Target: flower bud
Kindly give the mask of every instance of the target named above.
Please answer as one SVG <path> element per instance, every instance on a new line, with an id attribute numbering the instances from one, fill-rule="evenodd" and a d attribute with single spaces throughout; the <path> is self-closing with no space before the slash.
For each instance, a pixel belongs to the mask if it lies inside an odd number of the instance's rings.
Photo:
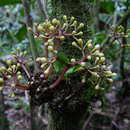
<path id="1" fill-rule="evenodd" d="M 48 59 L 44 57 L 43 57 L 39 60 L 42 62 L 46 62 L 47 64 L 48 60 Z"/>
<path id="2" fill-rule="evenodd" d="M 10 65 L 12 64 L 12 60 L 7 60 L 7 64 Z"/>
<path id="3" fill-rule="evenodd" d="M 114 82 L 113 81 L 112 79 L 108 78 L 107 77 L 107 81 L 110 83 Z"/>
<path id="4" fill-rule="evenodd" d="M 78 29 L 80 29 L 84 27 L 84 25 L 85 24 L 81 23 L 80 24 L 78 27 Z"/>
<path id="5" fill-rule="evenodd" d="M 18 80 L 22 80 L 22 75 L 19 75 L 17 76 Z"/>
<path id="6" fill-rule="evenodd" d="M 32 31 L 32 28 L 30 27 L 27 28 L 28 31 Z"/>
<path id="7" fill-rule="evenodd" d="M 8 95 L 10 96 L 8 97 L 14 98 L 16 96 L 14 95 L 16 94 L 12 93 Z"/>
<path id="8" fill-rule="evenodd" d="M 111 75 L 112 77 L 116 77 L 118 75 L 116 73 L 112 73 Z"/>
<path id="9" fill-rule="evenodd" d="M 37 29 L 42 32 L 43 30 L 44 32 L 44 30 L 43 26 L 39 25 L 38 24 Z"/>
<path id="10" fill-rule="evenodd" d="M 3 65 L 1 68 L 0 66 L 0 72 L 2 72 L 2 73 L 6 71 L 6 69 Z"/>
<path id="11" fill-rule="evenodd" d="M 96 90 L 99 90 L 100 88 L 98 83 L 95 87 Z"/>
<path id="12" fill-rule="evenodd" d="M 67 21 L 67 16 L 65 14 L 63 17 L 63 20 Z"/>
<path id="13" fill-rule="evenodd" d="M 52 21 L 52 24 L 57 25 L 59 25 L 60 24 L 59 19 L 58 21 L 55 17 Z"/>
<path id="14" fill-rule="evenodd" d="M 101 77 L 97 74 L 97 72 L 88 71 L 91 73 L 91 74 L 97 78 Z"/>
<path id="15" fill-rule="evenodd" d="M 42 70 L 47 64 L 48 63 L 45 63 L 41 65 Z"/>
<path id="16" fill-rule="evenodd" d="M 95 46 L 92 51 L 92 52 L 96 52 L 95 51 L 100 49 L 100 45 L 99 44 L 95 45 Z"/>
<path id="17" fill-rule="evenodd" d="M 86 64 L 85 62 L 81 62 L 80 64 L 83 68 L 84 66 L 85 68 Z"/>
<path id="18" fill-rule="evenodd" d="M 71 26 L 72 26 L 76 27 L 77 25 L 77 21 L 75 20 Z"/>
<path id="19" fill-rule="evenodd" d="M 0 78 L 0 84 L 3 84 L 4 83 L 4 79 L 2 78 Z"/>
<path id="20" fill-rule="evenodd" d="M 15 87 L 17 85 L 13 83 L 12 82 L 11 87 Z"/>
<path id="21" fill-rule="evenodd" d="M 50 44 L 47 42 L 45 42 L 44 45 L 47 46 Z"/>
<path id="22" fill-rule="evenodd" d="M 78 44 L 76 42 L 72 42 L 72 46 L 76 46 L 74 47 L 79 48 Z"/>
<path id="23" fill-rule="evenodd" d="M 51 51 L 53 51 L 53 49 L 54 51 L 53 46 L 48 46 L 48 50 Z"/>
<path id="24" fill-rule="evenodd" d="M 74 22 L 73 21 L 75 18 L 73 16 L 70 18 L 70 22 Z"/>
<path id="25" fill-rule="evenodd" d="M 40 38 L 45 38 L 47 37 L 42 34 L 41 34 L 37 37 Z"/>
<path id="26" fill-rule="evenodd" d="M 59 38 L 60 40 L 64 40 L 66 38 L 64 36 L 60 36 Z"/>
<path id="27" fill-rule="evenodd" d="M 82 36 L 83 34 L 83 32 L 81 31 L 78 33 L 74 35 L 78 36 Z"/>
<path id="28" fill-rule="evenodd" d="M 96 56 L 103 57 L 104 55 L 104 54 L 98 51 L 96 51 L 92 54 Z"/>
<path id="29" fill-rule="evenodd" d="M 5 88 L 3 86 L 0 86 L 0 91 L 1 91 Z"/>
<path id="30" fill-rule="evenodd" d="M 68 25 L 69 24 L 65 23 L 63 24 L 63 28 L 67 27 Z"/>
<path id="31" fill-rule="evenodd" d="M 44 74 L 48 74 L 50 70 L 52 65 L 50 65 L 44 72 Z"/>
<path id="32" fill-rule="evenodd" d="M 55 31 L 55 27 L 54 26 L 50 26 L 49 29 L 52 33 L 53 32 Z"/>
<path id="33" fill-rule="evenodd" d="M 72 62 L 76 62 L 76 59 L 72 58 L 71 61 Z"/>
<path id="34" fill-rule="evenodd" d="M 10 79 L 13 77 L 11 75 L 7 75 L 7 78 Z"/>
<path id="35" fill-rule="evenodd" d="M 93 59 L 92 58 L 90 55 L 86 58 L 89 60 Z"/>
<path id="36" fill-rule="evenodd" d="M 78 39 L 77 41 L 80 46 L 82 47 L 83 45 L 83 40 L 82 39 Z"/>
<path id="37" fill-rule="evenodd" d="M 105 61 L 105 57 L 101 57 L 100 60 L 101 64 L 102 63 Z"/>

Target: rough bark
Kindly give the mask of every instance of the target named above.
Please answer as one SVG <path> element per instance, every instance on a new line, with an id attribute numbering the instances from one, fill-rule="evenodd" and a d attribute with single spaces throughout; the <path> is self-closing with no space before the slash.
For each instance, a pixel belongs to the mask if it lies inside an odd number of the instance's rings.
<path id="1" fill-rule="evenodd" d="M 49 114 L 50 118 L 49 116 L 49 121 L 50 123 L 48 127 L 48 130 L 79 130 L 81 129 L 82 121 L 82 117 L 85 111 L 81 108 L 80 110 L 76 110 L 72 111 L 68 110 L 70 111 L 56 111 L 52 109 L 50 109 Z"/>
<path id="2" fill-rule="evenodd" d="M 73 16 L 78 20 L 76 21 L 81 22 L 85 24 L 84 35 L 85 33 L 85 39 L 89 38 L 87 37 L 91 38 L 90 27 L 91 20 L 90 13 L 91 6 L 92 2 L 90 2 L 91 0 L 84 1 L 82 0 L 52 0 L 53 16 L 55 17 L 62 18 L 63 15 L 72 16 Z M 58 107 L 57 109 L 53 109 L 49 108 L 49 120 L 48 129 L 46 130 L 80 130 L 83 122 L 82 123 L 84 115 L 87 109 L 87 106 L 85 105 L 83 106 L 78 104 L 76 105 L 75 103 L 75 108 L 73 111 L 71 108 L 72 106 L 66 110 L 66 108 L 58 110 Z M 72 55 L 70 54 L 75 52 L 71 50 L 72 48 L 67 46 L 67 48 L 67 49 L 63 49 L 63 51 L 67 50 L 69 53 L 69 55 Z M 78 57 L 78 52 L 76 52 L 77 54 Z M 65 48 L 66 48 L 66 47 L 62 47 Z M 76 86 L 76 81 L 75 84 Z M 65 105 L 64 107 L 66 107 Z"/>
<path id="3" fill-rule="evenodd" d="M 4 101 L 4 97 L 2 92 L 0 92 L 0 130 L 9 130 L 9 126 L 8 121 L 5 114 L 5 110 Z"/>
<path id="4" fill-rule="evenodd" d="M 92 1 L 90 0 L 82 1 L 84 0 L 52 0 L 53 14 L 54 18 L 55 16 L 60 18 L 64 15 L 70 16 L 74 16 L 78 21 L 79 22 L 83 22 L 85 24 L 85 28 L 84 30 L 86 38 L 89 37 L 89 39 L 91 35 L 90 34 L 90 30 L 91 18 L 90 14 L 92 7 L 91 9 L 92 5 Z"/>

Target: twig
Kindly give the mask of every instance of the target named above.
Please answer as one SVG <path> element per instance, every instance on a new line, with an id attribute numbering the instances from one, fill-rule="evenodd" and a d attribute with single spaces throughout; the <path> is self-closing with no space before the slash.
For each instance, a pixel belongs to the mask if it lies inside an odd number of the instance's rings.
<path id="1" fill-rule="evenodd" d="M 119 21 L 116 25 L 117 26 L 122 25 L 120 24 L 124 23 L 124 21 L 128 18 L 130 14 L 130 10 L 129 9 L 126 13 Z M 104 48 L 104 46 L 105 46 L 108 41 L 109 43 L 109 41 L 111 38 L 108 34 L 106 38 L 101 44 L 102 48 Z"/>
<path id="2" fill-rule="evenodd" d="M 42 0 L 37 0 L 37 2 L 39 6 L 39 8 L 44 18 L 47 19 L 49 18 L 46 8 L 46 4 L 45 0 L 40 1 Z"/>
<path id="3" fill-rule="evenodd" d="M 38 55 L 37 47 L 36 44 L 35 40 L 33 36 L 33 33 L 30 31 L 28 31 L 28 35 L 30 42 L 30 47 L 34 62 L 35 71 L 37 72 L 38 71 L 38 67 L 36 62 L 36 58 Z M 32 27 L 33 25 L 33 21 L 32 18 L 30 14 L 30 8 L 29 4 L 30 6 L 29 0 L 22 0 L 22 2 L 25 14 L 26 22 L 27 29 L 29 27 L 33 28 Z"/>

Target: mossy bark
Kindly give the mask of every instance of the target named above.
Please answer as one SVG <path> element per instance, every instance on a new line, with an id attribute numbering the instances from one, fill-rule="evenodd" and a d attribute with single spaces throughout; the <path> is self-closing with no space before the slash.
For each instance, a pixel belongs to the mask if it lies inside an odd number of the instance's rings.
<path id="1" fill-rule="evenodd" d="M 84 30 L 87 39 L 88 36 L 90 39 L 91 34 L 90 33 L 90 24 L 92 24 L 91 21 L 91 14 L 92 0 L 85 0 L 87 1 L 81 0 L 52 0 L 53 15 L 52 16 L 60 18 L 64 15 L 71 16 L 69 17 L 74 16 L 78 21 L 79 22 L 83 22 L 85 25 L 85 30 L 84 28 L 85 32 Z"/>
<path id="2" fill-rule="evenodd" d="M 92 5 L 92 4 L 91 0 L 85 0 L 87 1 L 79 0 L 52 0 L 53 15 L 51 16 L 56 17 L 61 19 L 63 15 L 72 16 L 74 16 L 78 22 L 81 22 L 85 24 L 84 34 L 85 38 L 86 39 L 91 38 L 91 33 L 90 28 L 91 18 L 90 13 Z M 49 109 L 49 122 L 47 130 L 81 130 L 83 118 L 87 109 L 87 106 L 83 108 L 82 109 L 82 104 L 81 106 L 77 104 L 78 108 L 81 108 L 77 110 L 78 109 L 71 110 L 71 108 L 67 109 L 67 112 L 66 110 L 60 111 L 55 110 L 51 109 Z M 65 51 L 66 50 L 70 52 L 69 55 L 71 55 L 71 53 L 75 53 L 71 50 L 72 48 L 67 46 L 67 49 L 65 49 L 63 49 L 64 53 Z M 64 48 L 64 46 L 62 47 Z M 77 55 L 78 57 L 78 54 Z"/>

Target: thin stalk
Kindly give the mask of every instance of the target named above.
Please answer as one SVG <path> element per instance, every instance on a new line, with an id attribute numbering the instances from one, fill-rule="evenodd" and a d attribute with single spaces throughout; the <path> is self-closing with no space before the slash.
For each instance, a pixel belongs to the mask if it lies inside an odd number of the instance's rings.
<path id="1" fill-rule="evenodd" d="M 36 43 L 32 32 L 30 31 L 28 31 L 28 36 L 30 43 L 30 47 L 34 62 L 35 72 L 39 71 L 38 70 L 38 66 L 36 62 L 36 57 L 38 56 L 38 52 Z M 22 2 L 24 10 L 26 20 L 26 24 L 27 28 L 31 27 L 32 29 L 33 25 L 33 21 L 32 18 L 30 14 L 30 5 L 29 7 L 30 3 L 29 0 L 22 0 Z"/>

